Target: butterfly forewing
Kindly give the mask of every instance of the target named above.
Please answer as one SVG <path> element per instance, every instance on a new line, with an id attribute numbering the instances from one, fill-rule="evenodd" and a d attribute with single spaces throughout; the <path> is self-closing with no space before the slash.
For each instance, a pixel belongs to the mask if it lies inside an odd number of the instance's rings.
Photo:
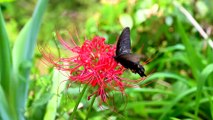
<path id="1" fill-rule="evenodd" d="M 127 27 L 125 28 L 124 29 L 119 37 L 117 44 L 116 52 L 116 56 L 117 56 L 130 53 L 131 51 L 130 35 L 130 29 Z"/>

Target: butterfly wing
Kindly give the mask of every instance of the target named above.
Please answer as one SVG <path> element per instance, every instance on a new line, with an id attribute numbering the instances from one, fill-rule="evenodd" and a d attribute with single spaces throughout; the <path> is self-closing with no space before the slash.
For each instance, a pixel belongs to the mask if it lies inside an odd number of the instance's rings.
<path id="1" fill-rule="evenodd" d="M 121 65 L 135 73 L 138 73 L 141 77 L 146 76 L 144 72 L 145 72 L 145 70 L 142 65 L 139 64 L 139 63 L 141 56 L 134 54 L 131 53 L 131 48 L 130 35 L 130 31 L 129 27 L 125 27 L 127 28 L 124 28 L 120 36 L 119 37 L 117 44 L 116 52 L 116 56 L 114 58 L 115 60 L 121 64 Z"/>
<path id="2" fill-rule="evenodd" d="M 130 35 L 130 31 L 129 27 L 125 27 L 127 28 L 124 28 L 120 36 L 119 37 L 117 44 L 116 52 L 116 56 L 117 56 L 130 53 L 131 51 Z"/>
<path id="3" fill-rule="evenodd" d="M 141 57 L 139 55 L 128 53 L 130 54 L 127 54 L 121 55 L 117 58 L 119 63 L 126 68 L 131 70 L 132 72 L 137 73 L 141 76 L 141 77 L 146 76 L 144 72 L 145 72 L 145 70 L 143 66 L 142 65 L 141 66 L 139 62 Z"/>
<path id="4" fill-rule="evenodd" d="M 125 54 L 118 57 L 125 61 L 129 61 L 133 63 L 139 63 L 140 59 L 140 57 L 139 56 L 135 54 L 129 53 L 130 54 Z M 129 67 L 125 67 L 128 68 L 129 68 Z M 128 66 L 128 64 L 126 65 Z M 121 61 L 120 60 L 120 62 L 121 62 Z"/>

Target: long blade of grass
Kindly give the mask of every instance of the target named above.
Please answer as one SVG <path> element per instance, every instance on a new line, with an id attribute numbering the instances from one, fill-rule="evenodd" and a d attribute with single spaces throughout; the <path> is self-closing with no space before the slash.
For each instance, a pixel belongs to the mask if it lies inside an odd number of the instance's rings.
<path id="1" fill-rule="evenodd" d="M 170 103 L 168 106 L 167 104 L 167 106 L 162 115 L 161 115 L 159 120 L 161 120 L 170 119 L 168 118 L 169 116 L 168 115 L 174 105 L 175 105 L 182 99 L 195 92 L 196 90 L 195 86 L 194 88 L 189 89 L 183 93 L 175 97 L 174 98 Z"/>
<path id="2" fill-rule="evenodd" d="M 195 114 L 197 117 L 199 109 L 199 104 L 200 106 L 199 102 L 201 98 L 201 95 L 203 87 L 205 82 L 212 73 L 213 71 L 213 64 L 210 64 L 204 68 L 203 71 L 202 71 L 197 84 L 197 88 L 196 101 L 196 105 Z"/>
<path id="3" fill-rule="evenodd" d="M 205 65 L 204 66 L 202 62 L 201 62 L 202 60 L 197 54 L 195 47 L 191 45 L 193 44 L 190 43 L 190 40 L 189 40 L 187 35 L 186 34 L 182 24 L 178 19 L 177 22 L 177 27 L 181 37 L 181 39 L 186 49 L 187 55 L 190 63 L 190 67 L 191 67 L 194 78 L 197 80 L 199 79 L 199 74 Z"/>
<path id="4" fill-rule="evenodd" d="M 182 82 L 188 85 L 189 85 L 189 83 L 186 78 L 183 77 L 179 75 L 173 73 L 167 72 L 157 72 L 155 73 L 150 76 L 146 78 L 147 79 L 143 81 L 139 84 L 144 84 L 154 81 L 152 80 L 156 80 L 160 78 L 171 78 Z"/>
<path id="5" fill-rule="evenodd" d="M 45 9 L 47 5 L 48 0 L 39 0 L 35 10 L 33 14 L 32 18 L 26 25 L 23 29 L 22 31 L 17 38 L 17 39 L 14 46 L 13 53 L 13 57 L 14 69 L 18 71 L 21 66 L 20 66 L 23 62 L 30 61 L 32 61 L 31 60 L 33 56 L 35 45 L 36 45 L 37 37 L 41 23 L 43 14 L 44 14 Z"/>
<path id="6" fill-rule="evenodd" d="M 19 119 L 24 119 L 23 114 L 24 116 L 24 109 L 27 96 L 28 88 L 28 81 L 31 65 L 32 60 L 34 52 L 35 44 L 36 46 L 37 37 L 41 23 L 43 14 L 44 14 L 45 9 L 47 6 L 48 0 L 39 0 L 35 10 L 33 14 L 32 18 L 28 24 L 23 29 L 21 34 L 19 34 L 18 38 L 15 43 L 13 51 L 13 58 L 14 70 L 15 74 L 18 78 L 17 77 L 18 86 L 15 88 L 14 89 L 16 92 L 17 112 L 19 115 Z"/>
<path id="7" fill-rule="evenodd" d="M 48 103 L 45 114 L 44 119 L 45 120 L 55 120 L 55 118 L 57 114 L 57 110 L 59 103 L 60 105 L 60 101 L 61 97 L 60 94 L 65 88 L 67 77 L 63 74 L 59 72 L 59 71 L 55 69 L 54 72 L 52 80 L 53 84 L 52 87 L 51 92 L 53 95 L 53 96 L 49 102 Z"/>
<path id="8" fill-rule="evenodd" d="M 0 85 L 0 97 L 1 95 L 0 104 L 0 119 L 4 120 L 8 120 L 11 119 L 12 120 L 12 118 L 10 117 L 12 117 L 10 113 L 8 102 L 7 103 L 6 97 L 4 93 L 4 91 Z"/>
<path id="9" fill-rule="evenodd" d="M 5 24 L 1 10 L 1 7 L 0 10 L 0 97 L 1 95 L 0 102 L 0 119 L 6 119 L 4 120 L 11 118 L 9 119 L 14 118 L 13 114 L 11 114 L 11 111 L 15 110 L 13 108 L 11 109 L 10 110 L 9 105 L 14 105 L 13 103 L 7 102 L 11 99 L 12 95 L 10 93 L 10 86 L 13 81 L 12 80 L 12 67 L 11 52 L 9 43 L 9 39 L 6 31 Z"/>
<path id="10" fill-rule="evenodd" d="M 8 35 L 7 34 L 4 21 L 3 16 L 1 12 L 1 7 L 0 9 L 0 62 L 1 60 L 0 65 L 1 65 L 0 68 L 1 72 L 0 85 L 1 85 L 3 89 L 6 94 L 9 94 L 10 83 L 11 79 L 12 65 L 11 55 Z"/>

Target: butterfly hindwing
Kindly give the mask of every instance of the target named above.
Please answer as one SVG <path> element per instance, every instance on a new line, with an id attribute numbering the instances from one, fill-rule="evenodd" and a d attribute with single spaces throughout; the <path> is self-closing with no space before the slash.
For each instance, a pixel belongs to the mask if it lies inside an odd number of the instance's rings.
<path id="1" fill-rule="evenodd" d="M 117 57 L 117 61 L 123 66 L 128 69 L 130 69 L 133 73 L 137 73 L 142 77 L 147 75 L 144 74 L 145 70 L 142 65 L 139 64 L 140 58 L 138 55 L 134 54 L 130 54 L 132 53 L 128 54 L 120 55 L 121 56 Z"/>

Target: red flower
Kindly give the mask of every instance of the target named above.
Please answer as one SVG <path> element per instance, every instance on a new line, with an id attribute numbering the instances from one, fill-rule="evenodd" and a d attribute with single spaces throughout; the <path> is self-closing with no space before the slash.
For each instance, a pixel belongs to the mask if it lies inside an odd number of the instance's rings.
<path id="1" fill-rule="evenodd" d="M 65 58 L 60 58 L 58 62 L 56 62 L 51 59 L 47 55 L 43 54 L 46 59 L 50 62 L 54 64 L 56 68 L 65 71 L 69 71 L 70 75 L 69 76 L 69 80 L 72 81 L 84 84 L 87 84 L 93 87 L 97 86 L 96 87 L 97 89 L 92 95 L 97 94 L 95 95 L 100 96 L 103 102 L 106 102 L 107 98 L 107 92 L 111 90 L 117 90 L 123 93 L 125 88 L 128 85 L 123 82 L 125 80 L 120 77 L 123 73 L 125 69 L 124 67 L 119 64 L 114 60 L 113 56 L 115 56 L 115 52 L 116 48 L 115 45 L 111 45 L 105 44 L 105 38 L 96 36 L 91 40 L 85 40 L 85 41 L 81 47 L 77 46 L 74 41 L 73 44 L 76 45 L 72 48 L 62 39 L 60 35 L 58 35 L 59 40 L 61 44 L 71 52 L 77 54 L 73 57 Z M 89 96 L 88 99 L 90 98 Z"/>

